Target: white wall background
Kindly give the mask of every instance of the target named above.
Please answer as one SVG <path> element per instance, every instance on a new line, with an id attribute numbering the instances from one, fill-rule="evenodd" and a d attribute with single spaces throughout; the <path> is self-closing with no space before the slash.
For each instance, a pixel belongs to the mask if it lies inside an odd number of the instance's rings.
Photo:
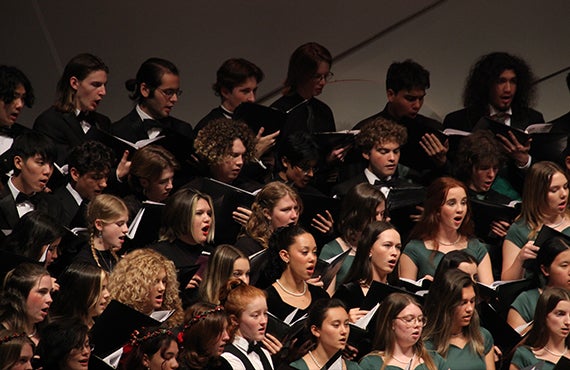
<path id="1" fill-rule="evenodd" d="M 335 63 L 333 70 L 338 81 L 328 85 L 321 98 L 333 108 L 339 129 L 350 127 L 359 120 L 380 110 L 385 103 L 384 80 L 387 67 L 393 61 L 412 58 L 430 70 L 432 84 L 421 113 L 441 119 L 447 112 L 460 108 L 463 85 L 470 66 L 482 54 L 499 50 L 513 53 L 527 59 L 539 78 L 570 65 L 570 0 L 496 0 L 403 0 L 399 1 L 379 0 L 348 1 L 344 0 L 186 0 L 154 1 L 102 0 L 91 2 L 80 0 L 2 0 L 0 63 L 18 66 L 29 76 L 36 91 L 36 104 L 21 116 L 21 123 L 30 125 L 38 114 L 52 104 L 56 82 L 67 60 L 79 52 L 90 52 L 101 57 L 111 68 L 107 96 L 98 110 L 116 120 L 132 109 L 123 82 L 134 76 L 140 64 L 148 57 L 160 56 L 171 60 L 180 68 L 184 93 L 172 114 L 194 124 L 219 102 L 210 88 L 220 63 L 231 57 L 243 57 L 257 63 L 264 71 L 267 77 L 259 87 L 259 97 L 279 87 L 285 76 L 288 57 L 297 46 L 308 41 L 316 41 L 328 47 L 334 55 L 338 55 L 427 7 L 433 7 Z M 564 81 L 566 72 L 539 85 L 536 106 L 550 120 L 570 110 L 570 95 Z"/>

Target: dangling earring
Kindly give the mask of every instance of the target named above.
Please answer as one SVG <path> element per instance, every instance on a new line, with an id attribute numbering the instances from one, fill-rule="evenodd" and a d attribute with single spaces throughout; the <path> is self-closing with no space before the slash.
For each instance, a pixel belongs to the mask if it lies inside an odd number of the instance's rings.
<path id="1" fill-rule="evenodd" d="M 102 238 L 102 230 L 99 230 L 97 236 L 98 238 Z"/>

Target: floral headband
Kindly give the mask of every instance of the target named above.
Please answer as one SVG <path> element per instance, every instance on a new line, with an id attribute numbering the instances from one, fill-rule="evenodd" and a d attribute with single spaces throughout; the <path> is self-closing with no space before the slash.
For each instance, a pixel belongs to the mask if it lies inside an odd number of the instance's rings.
<path id="1" fill-rule="evenodd" d="M 158 336 L 163 335 L 174 336 L 173 332 L 168 329 L 164 328 L 160 328 L 153 331 L 147 332 L 143 334 L 138 330 L 133 331 L 131 335 L 130 344 L 131 346 L 135 347 L 146 341 L 150 339 Z M 142 332 L 146 328 L 141 328 Z"/>
<path id="2" fill-rule="evenodd" d="M 0 338 L 0 345 L 7 343 L 15 339 L 22 338 L 26 338 L 27 336 L 27 334 L 23 332 L 21 333 L 17 333 L 8 335 L 2 338 Z"/>
<path id="3" fill-rule="evenodd" d="M 196 323 L 208 317 L 208 316 L 217 312 L 222 312 L 224 311 L 224 307 L 220 305 L 217 305 L 217 306 L 210 310 L 197 313 L 194 317 L 193 317 L 183 326 L 183 330 L 185 330 L 189 328 Z"/>

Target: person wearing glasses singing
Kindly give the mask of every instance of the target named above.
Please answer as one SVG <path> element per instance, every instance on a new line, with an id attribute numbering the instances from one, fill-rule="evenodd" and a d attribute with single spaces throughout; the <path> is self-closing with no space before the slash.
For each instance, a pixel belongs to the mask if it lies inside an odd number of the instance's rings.
<path id="1" fill-rule="evenodd" d="M 385 368 L 386 369 L 412 369 L 433 370 L 449 368 L 441 356 L 434 351 L 426 349 L 421 338 L 423 329 L 427 321 L 418 302 L 410 295 L 403 293 L 393 293 L 385 299 L 379 309 L 376 317 L 383 317 L 385 320 L 378 320 L 373 346 L 373 351 L 360 361 L 360 367 L 364 370 Z"/>
<path id="2" fill-rule="evenodd" d="M 112 125 L 111 131 L 114 135 L 133 143 L 140 140 L 151 139 L 161 136 L 181 136 L 189 141 L 187 148 L 191 148 L 194 137 L 192 126 L 188 123 L 170 116 L 171 111 L 182 94 L 180 87 L 180 78 L 178 69 L 172 62 L 159 58 L 149 58 L 140 66 L 135 79 L 130 79 L 125 82 L 125 86 L 131 93 L 130 98 L 136 102 L 136 106 L 128 114 Z"/>

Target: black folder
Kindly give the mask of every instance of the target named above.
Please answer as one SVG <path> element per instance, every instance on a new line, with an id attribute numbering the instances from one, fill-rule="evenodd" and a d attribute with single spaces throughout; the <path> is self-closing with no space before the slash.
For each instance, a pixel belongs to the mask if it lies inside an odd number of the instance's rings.
<path id="1" fill-rule="evenodd" d="M 358 130 L 344 130 L 346 131 L 330 132 L 321 132 L 313 133 L 312 136 L 314 140 L 323 152 L 330 152 L 331 150 L 347 146 L 353 144 L 356 136 L 360 131 Z"/>
<path id="2" fill-rule="evenodd" d="M 496 121 L 490 117 L 486 116 L 480 119 L 474 126 L 473 131 L 478 130 L 488 130 L 492 131 L 495 135 L 499 134 L 510 140 L 509 132 L 512 132 L 518 141 L 523 145 L 527 143 L 530 137 L 530 135 L 524 131 L 510 126 L 508 126 L 503 123 Z"/>
<path id="3" fill-rule="evenodd" d="M 425 300 L 423 296 L 420 296 L 395 286 L 382 283 L 376 281 L 372 281 L 369 290 L 360 307 L 361 310 L 371 310 L 377 303 L 381 303 L 387 296 L 393 293 L 402 293 L 407 294 L 415 298 L 418 302 L 423 304 L 424 300 Z"/>
<path id="4" fill-rule="evenodd" d="M 312 221 L 311 220 L 320 214 L 326 217 L 325 211 L 328 210 L 331 214 L 334 220 L 338 220 L 338 216 L 340 211 L 340 199 L 330 197 L 323 195 L 300 193 L 303 204 L 303 211 L 299 219 L 299 223 L 307 229 L 310 230 Z"/>
<path id="5" fill-rule="evenodd" d="M 112 300 L 102 314 L 97 318 L 95 323 L 91 330 L 91 342 L 94 346 L 93 354 L 103 359 L 123 346 L 129 341 L 131 333 L 136 329 L 152 326 L 160 326 L 160 322 L 126 305 L 114 300 Z"/>
<path id="6" fill-rule="evenodd" d="M 434 168 L 434 163 L 420 145 L 420 141 L 425 134 L 434 134 L 443 145 L 448 138 L 443 132 L 443 131 L 430 126 L 428 126 L 420 122 L 415 122 L 405 126 L 407 128 L 408 138 L 406 143 L 401 148 L 401 152 L 400 163 L 416 170 L 421 171 Z"/>
<path id="7" fill-rule="evenodd" d="M 473 219 L 475 222 L 475 234 L 479 237 L 485 239 L 492 235 L 491 228 L 491 223 L 494 221 L 505 221 L 512 223 L 520 212 L 520 207 L 512 207 L 505 205 L 491 202 L 474 198 L 470 198 Z"/>
<path id="8" fill-rule="evenodd" d="M 410 219 L 410 215 L 420 213 L 415 207 L 423 204 L 426 196 L 426 188 L 418 185 L 411 185 L 404 187 L 397 187 L 390 189 L 387 199 L 387 213 L 391 220 L 391 223 L 396 226 L 404 241 L 416 223 Z"/>
<path id="9" fill-rule="evenodd" d="M 139 211 L 139 215 L 142 211 L 142 216 L 139 222 L 135 224 L 136 215 L 133 220 L 133 221 L 129 227 L 129 234 L 132 237 L 129 241 L 126 249 L 131 249 L 142 248 L 158 240 L 161 223 L 162 215 L 164 208 L 164 204 L 153 202 L 143 202 L 142 207 Z"/>
<path id="10" fill-rule="evenodd" d="M 264 126 L 264 135 L 270 134 L 280 130 L 284 125 L 287 119 L 287 114 L 274 108 L 264 106 L 256 103 L 244 102 L 239 105 L 235 110 L 233 117 L 234 120 L 240 120 L 246 123 L 256 135 L 260 128 Z"/>
<path id="11" fill-rule="evenodd" d="M 516 280 L 508 282 L 498 286 L 494 289 L 481 283 L 477 283 L 478 289 L 478 293 L 482 300 L 490 304 L 499 314 L 505 318 L 512 303 L 521 292 L 534 288 L 537 282 L 529 279 L 525 280 Z"/>
<path id="12" fill-rule="evenodd" d="M 533 157 L 533 162 L 544 161 L 551 161 L 557 163 L 561 163 L 563 153 L 567 146 L 568 134 L 564 133 L 532 133 L 531 136 L 532 140 L 529 154 Z"/>
<path id="13" fill-rule="evenodd" d="M 327 289 L 340 269 L 344 261 L 349 254 L 350 250 L 348 250 L 336 256 L 330 263 L 326 261 L 319 258 L 317 261 L 313 277 L 317 277 L 320 276 L 323 283 L 324 284 L 323 289 Z"/>
<path id="14" fill-rule="evenodd" d="M 535 239 L 534 244 L 539 247 L 550 248 L 552 243 L 558 243 L 563 240 L 565 243 L 570 245 L 570 237 L 556 230 L 545 225 L 543 225 L 540 230 Z M 530 270 L 536 270 L 536 259 L 532 260 L 526 260 L 523 265 L 525 269 Z"/>
<path id="15" fill-rule="evenodd" d="M 285 340 L 290 340 L 296 337 L 305 327 L 306 322 L 307 318 L 305 318 L 295 321 L 290 325 L 281 320 L 269 312 L 266 332 L 274 336 L 280 341 L 284 343 Z"/>
<path id="16" fill-rule="evenodd" d="M 503 354 L 507 354 L 524 338 L 518 334 L 505 320 L 497 311 L 486 302 L 482 302 L 479 307 L 479 311 L 481 322 L 481 326 L 485 327 L 492 335 L 494 339 L 494 343 L 500 348 Z"/>

